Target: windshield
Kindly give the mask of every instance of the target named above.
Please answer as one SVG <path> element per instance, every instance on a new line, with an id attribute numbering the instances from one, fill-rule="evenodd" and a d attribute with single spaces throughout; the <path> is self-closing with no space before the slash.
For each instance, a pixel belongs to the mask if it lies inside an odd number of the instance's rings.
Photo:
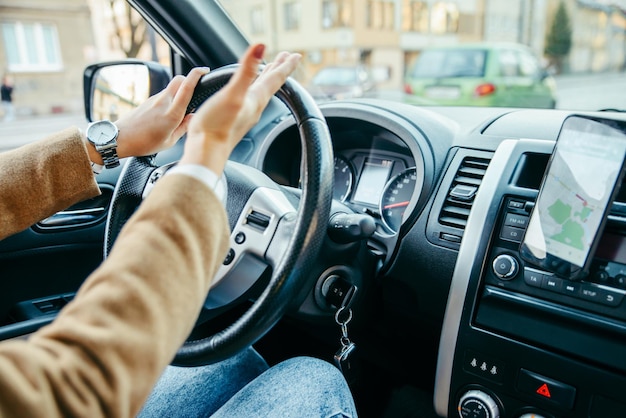
<path id="1" fill-rule="evenodd" d="M 294 77 L 313 91 L 317 84 L 356 84 L 353 73 L 335 67 L 364 67 L 371 76 L 372 87 L 362 91 L 363 96 L 388 98 L 418 105 L 528 107 L 579 110 L 626 109 L 625 88 L 626 0 L 604 1 L 549 0 L 543 1 L 521 0 L 513 3 L 495 0 L 478 1 L 354 0 L 259 0 L 255 1 L 221 0 L 223 6 L 251 42 L 264 42 L 268 48 L 268 59 L 282 50 L 299 51 L 303 56 L 301 67 Z"/>

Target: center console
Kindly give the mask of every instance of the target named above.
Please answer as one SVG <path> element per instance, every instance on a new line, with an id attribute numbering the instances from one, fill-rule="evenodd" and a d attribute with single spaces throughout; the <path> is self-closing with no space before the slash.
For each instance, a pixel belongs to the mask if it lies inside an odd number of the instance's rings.
<path id="1" fill-rule="evenodd" d="M 494 155 L 478 192 L 464 234 L 454 274 L 440 343 L 435 393 L 435 405 L 438 415 L 450 417 L 492 418 L 503 417 L 519 418 L 562 417 L 609 418 L 626 416 L 626 239 L 626 197 L 617 195 L 586 273 L 573 280 L 525 261 L 520 255 L 520 243 L 525 233 L 555 142 L 520 139 L 503 141 Z"/>

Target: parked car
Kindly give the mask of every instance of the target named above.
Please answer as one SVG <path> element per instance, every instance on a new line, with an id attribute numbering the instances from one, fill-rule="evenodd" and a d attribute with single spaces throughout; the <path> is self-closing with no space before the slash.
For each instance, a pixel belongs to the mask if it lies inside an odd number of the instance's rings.
<path id="1" fill-rule="evenodd" d="M 366 96 L 376 90 L 376 86 L 371 73 L 367 67 L 359 65 L 353 66 L 331 66 L 322 68 L 316 73 L 311 82 L 308 89 L 315 99 L 320 100 L 326 100 L 343 99 Z"/>
<path id="2" fill-rule="evenodd" d="M 302 85 L 291 78 L 232 154 L 225 171 L 233 258 L 219 270 L 222 279 L 209 293 L 197 327 L 181 350 L 192 363 L 213 362 L 252 344 L 271 364 L 297 355 L 311 355 L 331 362 L 347 336 L 355 346 L 344 369 L 361 417 L 611 418 L 624 417 L 626 382 L 626 192 L 611 193 L 609 178 L 592 176 L 620 172 L 626 120 L 623 103 L 626 84 L 622 73 L 568 78 L 572 90 L 559 90 L 559 97 L 582 97 L 595 108 L 554 107 L 553 81 L 521 46 L 468 46 L 424 51 L 406 81 L 415 95 L 428 95 L 434 105 L 417 106 L 401 100 L 357 98 L 314 101 Z M 143 190 L 180 158 L 184 140 L 153 158 L 131 159 L 96 176 L 103 196 L 81 203 L 0 242 L 0 341 L 23 336 L 52 321 L 92 270 L 102 262 L 127 216 L 140 203 Z M 171 46 L 171 75 L 185 74 L 194 66 L 210 66 L 213 74 L 197 92 L 194 103 L 203 101 L 232 69 L 254 34 L 241 32 L 251 21 L 242 1 L 172 0 L 131 0 L 132 4 Z M 549 248 L 545 241 L 528 254 L 521 243 L 541 229 L 531 217 L 544 213 L 553 238 L 549 246 L 580 256 L 570 244 L 584 242 L 590 254 L 582 272 L 571 274 L 570 264 L 540 257 Z M 589 153 L 580 148 L 556 154 L 554 148 L 565 139 L 594 147 Z M 87 87 L 86 117 L 92 120 L 97 109 Z M 618 32 L 581 24 L 573 29 L 598 34 Z M 134 71 L 123 81 L 145 87 L 147 80 Z M 349 323 L 338 323 L 336 315 L 341 306 L 352 311 Z M 243 208 L 256 211 L 249 224 L 239 216 Z M 568 164 L 544 177 L 548 167 L 557 167 L 563 156 Z M 112 80 L 118 64 L 102 64 Z M 329 34 L 318 24 L 308 38 Z M 86 78 L 88 88 L 97 82 L 97 70 Z M 597 220 L 598 234 L 591 233 L 589 219 Z M 585 7 L 589 2 L 570 1 L 571 7 Z M 318 2 L 286 2 L 308 7 Z M 536 203 L 541 194 L 554 200 Z M 585 11 L 601 13 L 608 5 Z M 298 244 L 312 251 L 293 251 Z"/>
<path id="3" fill-rule="evenodd" d="M 554 108 L 556 104 L 556 87 L 555 80 L 542 66 L 540 62 L 529 48 L 523 45 L 508 43 L 474 43 L 440 47 L 432 47 L 423 49 L 407 71 L 405 79 L 405 92 L 425 100 L 432 104 L 464 106 L 504 106 L 538 108 Z"/>

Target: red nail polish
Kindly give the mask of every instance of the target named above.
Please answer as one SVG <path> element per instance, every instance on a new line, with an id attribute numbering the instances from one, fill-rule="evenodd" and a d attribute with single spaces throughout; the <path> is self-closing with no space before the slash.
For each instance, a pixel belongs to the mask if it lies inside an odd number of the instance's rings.
<path id="1" fill-rule="evenodd" d="M 261 59 L 263 58 L 264 53 L 265 49 L 265 45 L 264 44 L 260 44 L 256 46 L 253 52 L 254 57 L 260 60 Z"/>

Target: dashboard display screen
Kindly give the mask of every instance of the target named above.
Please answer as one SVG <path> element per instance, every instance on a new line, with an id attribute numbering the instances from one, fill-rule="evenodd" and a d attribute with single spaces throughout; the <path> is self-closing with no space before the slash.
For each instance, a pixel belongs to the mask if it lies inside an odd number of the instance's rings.
<path id="1" fill-rule="evenodd" d="M 624 132 L 600 121 L 579 117 L 570 117 L 564 123 L 547 170 L 520 249 L 520 255 L 525 259 L 551 271 L 569 278 L 574 278 L 584 274 L 590 258 L 598 243 L 598 237 L 602 229 L 610 205 L 623 176 L 624 159 L 626 154 L 626 136 Z"/>
<path id="2" fill-rule="evenodd" d="M 353 201 L 377 206 L 379 202 L 380 196 L 389 177 L 393 164 L 392 160 L 373 158 L 369 158 L 365 160 L 358 184 L 354 194 Z"/>

